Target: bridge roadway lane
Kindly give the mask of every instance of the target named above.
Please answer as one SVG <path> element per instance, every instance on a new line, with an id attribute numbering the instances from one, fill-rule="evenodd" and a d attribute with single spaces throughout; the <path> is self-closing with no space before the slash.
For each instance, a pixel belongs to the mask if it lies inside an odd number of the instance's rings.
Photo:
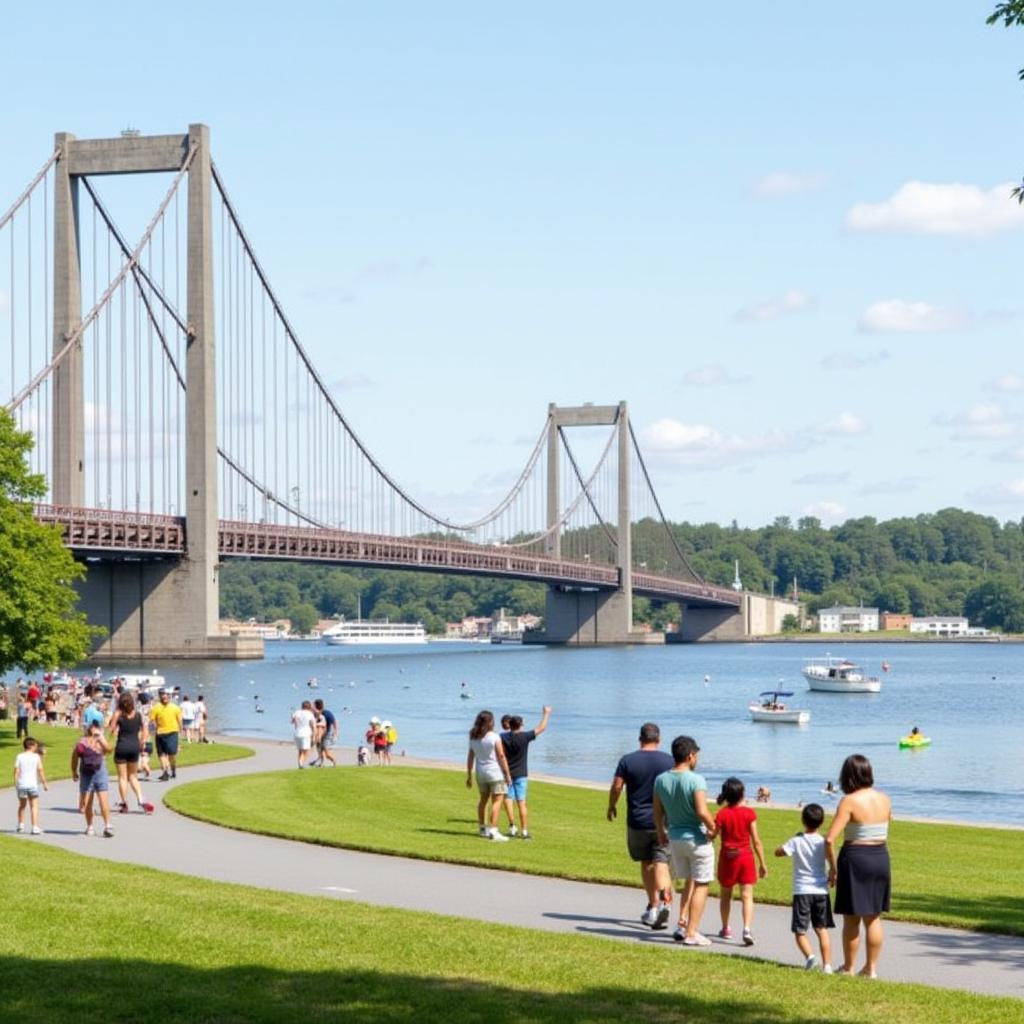
<path id="1" fill-rule="evenodd" d="M 154 816 L 114 815 L 115 838 L 84 837 L 75 785 L 69 780 L 55 783 L 41 798 L 42 837 L 17 837 L 114 862 L 135 863 L 204 878 L 340 900 L 351 899 L 466 918 L 657 945 L 668 955 L 702 956 L 704 951 L 684 948 L 671 941 L 671 931 L 654 932 L 638 923 L 644 900 L 639 889 L 590 884 L 341 850 L 236 832 L 181 817 L 160 804 Z M 1024 940 L 888 921 L 881 969 L 883 978 L 1024 999 Z M 758 943 L 750 949 L 717 939 L 709 953 L 759 957 L 799 966 L 799 958 L 789 930 L 789 909 L 762 905 L 757 907 L 754 932 Z M 256 757 L 183 770 L 178 782 L 294 767 L 292 745 L 245 740 L 256 750 Z M 705 914 L 705 932 L 717 931 L 718 906 L 712 899 Z M 146 797 L 155 800 L 174 784 L 148 783 Z M 834 962 L 840 962 L 838 928 L 833 937 Z M 535 842 L 544 842 L 542 823 Z"/>

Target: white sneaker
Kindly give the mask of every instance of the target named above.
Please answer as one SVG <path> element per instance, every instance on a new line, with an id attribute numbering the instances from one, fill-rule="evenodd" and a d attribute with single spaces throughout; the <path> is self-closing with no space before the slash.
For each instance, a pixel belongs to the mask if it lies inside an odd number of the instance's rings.
<path id="1" fill-rule="evenodd" d="M 508 835 L 511 839 L 518 835 L 518 829 L 514 824 L 509 826 Z"/>
<path id="2" fill-rule="evenodd" d="M 818 964 L 818 958 L 812 954 L 806 958 L 804 966 L 805 970 L 814 970 Z"/>
<path id="3" fill-rule="evenodd" d="M 16 827 L 16 833 L 24 833 L 25 829 L 24 823 L 19 822 Z"/>
<path id="4" fill-rule="evenodd" d="M 496 828 L 492 828 L 488 834 L 491 841 L 505 842 L 509 841 L 508 837 L 504 835 Z"/>
<path id="5" fill-rule="evenodd" d="M 489 838 L 489 831 L 487 827 L 480 825 L 479 828 L 479 836 L 482 838 Z"/>
<path id="6" fill-rule="evenodd" d="M 831 964 L 825 964 L 822 969 L 824 974 L 829 975 L 834 974 L 833 968 Z"/>
<path id="7" fill-rule="evenodd" d="M 34 826 L 31 830 L 31 834 L 36 835 L 41 835 L 43 830 L 38 826 Z"/>
<path id="8" fill-rule="evenodd" d="M 85 830 L 85 836 L 95 836 L 95 828 L 90 825 Z"/>
<path id="9" fill-rule="evenodd" d="M 640 919 L 642 924 L 653 928 L 658 919 L 658 909 L 655 907 L 648 907 L 642 914 Z"/>

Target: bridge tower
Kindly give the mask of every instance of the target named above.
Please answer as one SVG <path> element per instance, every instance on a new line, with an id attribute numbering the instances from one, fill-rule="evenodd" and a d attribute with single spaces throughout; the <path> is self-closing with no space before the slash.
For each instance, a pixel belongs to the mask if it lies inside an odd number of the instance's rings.
<path id="1" fill-rule="evenodd" d="M 559 455 L 560 431 L 566 427 L 614 426 L 616 431 L 618 475 L 617 484 L 617 551 L 618 587 L 613 590 L 565 585 L 550 586 L 546 595 L 545 628 L 540 642 L 552 644 L 590 645 L 646 642 L 648 634 L 634 632 L 632 614 L 632 576 L 630 456 L 631 452 L 627 402 L 623 401 L 616 405 L 564 407 L 549 404 L 549 416 L 546 501 L 548 533 L 546 553 L 553 558 L 560 558 L 560 520 Z"/>
<path id="2" fill-rule="evenodd" d="M 187 223 L 187 309 L 185 481 L 186 555 L 179 560 L 108 559 L 90 562 L 80 601 L 91 623 L 104 626 L 109 633 L 93 655 L 109 660 L 148 657 L 260 657 L 263 643 L 218 636 L 218 520 L 213 241 L 210 138 L 208 126 L 193 123 L 185 134 L 80 140 L 70 133 L 58 133 L 54 139 L 61 152 L 55 166 L 53 351 L 58 353 L 82 320 L 78 182 L 82 176 L 180 172 L 190 151 L 195 150 L 188 168 Z M 54 504 L 81 507 L 85 500 L 85 398 L 81 341 L 56 369 L 52 415 L 53 455 L 51 487 Z"/>

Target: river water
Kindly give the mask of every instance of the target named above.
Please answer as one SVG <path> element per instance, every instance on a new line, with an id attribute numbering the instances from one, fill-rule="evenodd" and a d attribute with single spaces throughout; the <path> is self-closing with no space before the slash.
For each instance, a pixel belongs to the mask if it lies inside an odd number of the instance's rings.
<path id="1" fill-rule="evenodd" d="M 554 707 L 549 731 L 531 746 L 530 771 L 608 782 L 619 755 L 635 747 L 639 724 L 649 719 L 659 723 L 665 743 L 680 732 L 694 736 L 702 748 L 701 767 L 713 791 L 729 773 L 743 778 L 751 795 L 758 785 L 769 785 L 775 802 L 829 801 L 820 791 L 850 752 L 862 752 L 872 759 L 878 784 L 893 797 L 897 815 L 1024 825 L 1024 647 L 1007 644 L 758 644 L 579 649 L 448 643 L 401 647 L 347 648 L 302 641 L 267 642 L 264 662 L 186 662 L 161 664 L 158 668 L 187 694 L 204 693 L 214 730 L 243 737 L 289 738 L 289 713 L 303 698 L 321 696 L 338 717 L 343 745 L 359 743 L 371 715 L 392 720 L 400 733 L 396 749 L 412 756 L 457 761 L 465 757 L 467 731 L 478 709 L 522 714 L 529 729 L 546 703 Z M 812 694 L 799 673 L 805 661 L 826 652 L 850 658 L 884 679 L 881 694 Z M 761 690 L 778 687 L 795 691 L 787 703 L 812 711 L 809 725 L 753 724 L 745 707 Z M 899 750 L 896 740 L 916 725 L 934 741 L 928 749 Z"/>

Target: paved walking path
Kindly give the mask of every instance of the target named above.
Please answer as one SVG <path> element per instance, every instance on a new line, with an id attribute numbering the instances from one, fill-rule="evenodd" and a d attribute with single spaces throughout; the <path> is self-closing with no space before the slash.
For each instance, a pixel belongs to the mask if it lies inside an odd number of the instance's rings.
<path id="1" fill-rule="evenodd" d="M 669 955 L 703 956 L 709 953 L 760 957 L 798 966 L 801 960 L 789 930 L 789 908 L 759 905 L 755 916 L 756 945 L 751 948 L 717 939 L 709 951 L 683 948 L 671 940 L 671 931 L 654 932 L 638 923 L 645 902 L 639 885 L 635 888 L 584 883 L 336 849 L 237 832 L 178 816 L 157 799 L 176 783 L 144 783 L 146 797 L 159 805 L 154 816 L 114 814 L 114 838 L 86 837 L 77 810 L 77 788 L 70 780 L 55 783 L 41 798 L 41 820 L 46 835 L 25 839 L 112 861 L 136 864 L 217 880 L 326 898 L 350 899 L 487 921 L 657 945 Z M 885 979 L 1024 998 L 1024 939 L 887 921 L 881 972 Z M 247 741 L 257 751 L 254 757 L 181 770 L 178 783 L 295 766 L 291 745 Z M 710 899 L 704 918 L 704 932 L 711 934 L 718 929 L 718 902 Z M 841 962 L 839 929 L 833 935 L 833 961 Z"/>

